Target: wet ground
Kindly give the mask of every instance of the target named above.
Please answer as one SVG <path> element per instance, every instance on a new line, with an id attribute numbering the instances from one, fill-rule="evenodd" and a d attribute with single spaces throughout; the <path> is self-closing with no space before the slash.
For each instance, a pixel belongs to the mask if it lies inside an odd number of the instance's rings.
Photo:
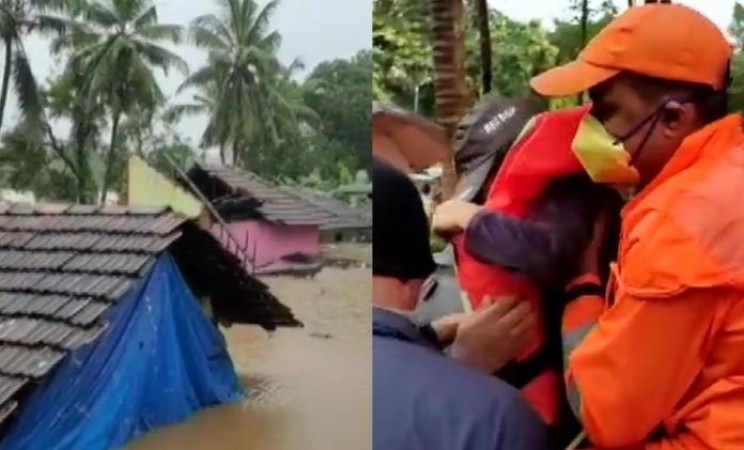
<path id="1" fill-rule="evenodd" d="M 279 330 L 270 337 L 261 329 L 244 326 L 235 326 L 224 331 L 237 371 L 250 391 L 249 397 L 243 404 L 217 407 L 199 414 L 187 423 L 157 431 L 131 446 L 132 450 L 251 449 L 274 450 L 363 450 L 371 448 L 371 270 L 362 268 L 344 269 L 326 268 L 311 280 L 282 277 L 264 279 L 276 295 L 292 308 L 306 326 L 300 330 Z"/>

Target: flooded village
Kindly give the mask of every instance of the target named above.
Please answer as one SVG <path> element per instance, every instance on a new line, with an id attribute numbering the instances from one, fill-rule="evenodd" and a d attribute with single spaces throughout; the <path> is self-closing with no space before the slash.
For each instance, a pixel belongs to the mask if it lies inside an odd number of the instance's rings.
<path id="1" fill-rule="evenodd" d="M 257 327 L 235 325 L 223 330 L 236 371 L 247 394 L 243 402 L 210 408 L 196 415 L 185 423 L 157 431 L 134 443 L 130 449 L 140 449 L 263 448 L 269 450 L 319 448 L 371 448 L 371 311 L 370 307 L 372 246 L 370 240 L 371 212 L 363 189 L 359 208 L 351 208 L 329 198 L 323 201 L 307 192 L 273 186 L 254 174 L 225 168 L 210 170 L 211 195 L 223 188 L 226 201 L 213 203 L 236 214 L 227 225 L 233 230 L 250 227 L 250 217 L 257 217 L 235 207 L 242 202 L 255 205 L 256 195 L 266 196 L 262 204 L 295 227 L 278 227 L 273 233 L 288 233 L 277 238 L 282 244 L 271 248 L 272 257 L 264 257 L 264 276 L 259 276 L 269 288 L 303 323 L 303 328 L 286 328 L 269 334 Z M 272 242 L 253 242 L 250 233 L 243 236 L 243 248 L 253 248 L 255 253 Z M 146 186 L 160 176 L 146 171 L 137 186 Z M 193 171 L 197 183 L 208 174 L 201 167 Z M 309 238 L 296 238 L 293 248 L 291 234 L 306 235 L 318 234 Z M 276 227 L 276 223 L 263 223 L 265 228 Z M 147 192 L 168 192 L 162 187 Z M 301 258 L 298 249 L 308 252 Z"/>
<path id="2" fill-rule="evenodd" d="M 356 209 L 339 201 L 272 183 L 240 169 L 214 169 L 209 179 L 226 191 L 198 187 L 206 170 L 197 164 L 187 173 L 162 174 L 134 156 L 128 164 L 127 188 L 117 204 L 97 206 L 38 203 L 2 203 L 0 210 L 0 408 L 6 433 L 3 448 L 41 448 L 61 438 L 64 444 L 55 448 L 224 449 L 363 448 L 370 443 L 371 380 L 370 309 L 371 218 L 365 200 Z"/>
<path id="3" fill-rule="evenodd" d="M 237 326 L 225 331 L 229 349 L 237 371 L 249 392 L 244 402 L 208 409 L 183 424 L 159 430 L 132 445 L 131 450 L 243 449 L 256 448 L 269 450 L 316 449 L 371 449 L 371 365 L 369 296 L 371 277 L 368 269 L 359 268 L 341 269 L 330 268 L 320 272 L 314 280 L 277 277 L 268 282 L 274 292 L 288 304 L 305 323 L 305 330 L 282 330 L 269 337 L 258 328 Z"/>
<path id="4" fill-rule="evenodd" d="M 323 9 L 305 0 L 210 0 L 203 2 L 136 0 L 83 0 L 72 2 L 8 2 L 0 7 L 8 30 L 3 56 L 0 107 L 0 450 L 217 449 L 369 448 L 370 444 L 371 368 L 370 330 L 371 188 L 366 172 L 371 163 L 369 119 L 371 96 L 370 6 L 362 0 L 329 0 Z"/>

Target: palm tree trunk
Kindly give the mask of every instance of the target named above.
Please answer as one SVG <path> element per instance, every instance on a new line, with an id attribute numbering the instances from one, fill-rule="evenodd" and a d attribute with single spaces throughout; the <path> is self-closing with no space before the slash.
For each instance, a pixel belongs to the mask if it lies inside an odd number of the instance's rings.
<path id="1" fill-rule="evenodd" d="M 436 115 L 438 121 L 445 129 L 449 138 L 453 139 L 459 122 L 466 112 L 467 102 L 467 95 L 465 79 L 464 58 L 463 15 L 464 6 L 462 0 L 432 0 L 433 30 L 434 43 L 433 47 L 435 74 L 434 86 L 435 90 Z M 443 164 L 443 193 L 445 198 L 451 197 L 457 180 L 451 155 Z"/>
<path id="2" fill-rule="evenodd" d="M 234 140 L 232 144 L 231 167 L 237 167 L 238 153 L 238 151 L 239 145 L 237 140 Z"/>
<path id="3" fill-rule="evenodd" d="M 226 155 L 225 150 L 226 152 L 225 143 L 221 141 L 219 149 L 220 162 L 222 166 L 224 166 L 226 161 Z"/>
<path id="4" fill-rule="evenodd" d="M 143 133 L 139 126 L 138 126 L 136 131 L 135 132 L 135 139 L 137 143 L 137 154 L 140 158 L 145 159 L 144 146 L 144 142 Z"/>
<path id="5" fill-rule="evenodd" d="M 476 0 L 477 15 L 478 21 L 480 44 L 481 70 L 482 88 L 482 94 L 486 95 L 492 91 L 492 73 L 493 69 L 492 60 L 492 47 L 489 23 L 489 13 L 487 0 Z"/>
<path id="6" fill-rule="evenodd" d="M 12 46 L 13 42 L 11 37 L 9 36 L 4 39 L 5 61 L 5 65 L 3 69 L 3 73 L 2 84 L 0 94 L 0 129 L 1 131 L 4 118 L 4 114 L 9 91 L 13 57 L 12 50 L 13 50 Z"/>
<path id="7" fill-rule="evenodd" d="M 113 165 L 115 161 L 116 148 L 117 138 L 121 114 L 120 110 L 118 108 L 113 111 L 111 138 L 110 145 L 106 159 L 106 163 L 99 205 L 104 205 L 107 197 L 107 192 L 111 183 L 110 180 L 113 169 Z"/>

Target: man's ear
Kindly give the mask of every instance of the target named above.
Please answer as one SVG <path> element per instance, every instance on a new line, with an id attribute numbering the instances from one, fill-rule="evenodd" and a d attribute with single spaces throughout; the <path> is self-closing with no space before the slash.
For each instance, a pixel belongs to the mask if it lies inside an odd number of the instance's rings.
<path id="1" fill-rule="evenodd" d="M 665 105 L 660 112 L 660 120 L 664 127 L 664 132 L 667 137 L 672 137 L 678 133 L 680 129 L 684 129 L 693 122 L 694 122 L 696 114 L 695 106 L 690 103 L 683 104 L 677 101 L 672 100 Z"/>

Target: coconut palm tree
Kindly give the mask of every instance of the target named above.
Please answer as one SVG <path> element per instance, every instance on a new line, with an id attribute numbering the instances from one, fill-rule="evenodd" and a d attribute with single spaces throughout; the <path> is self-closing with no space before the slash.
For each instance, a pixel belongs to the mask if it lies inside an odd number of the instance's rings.
<path id="1" fill-rule="evenodd" d="M 481 66 L 481 74 L 482 94 L 486 95 L 492 91 L 492 73 L 493 69 L 492 56 L 493 58 L 490 28 L 490 18 L 487 0 L 475 0 L 476 11 L 478 23 L 480 48 Z"/>
<path id="2" fill-rule="evenodd" d="M 435 73 L 434 82 L 437 121 L 445 128 L 451 140 L 454 136 L 459 122 L 466 112 L 468 97 L 465 81 L 466 77 L 464 65 L 464 49 L 463 20 L 464 6 L 462 0 L 431 0 L 434 38 L 433 48 Z M 453 162 L 450 157 L 443 167 L 443 191 L 446 198 L 453 193 L 455 181 L 455 175 Z"/>
<path id="3" fill-rule="evenodd" d="M 228 158 L 227 145 L 243 131 L 236 122 L 223 114 L 230 112 L 225 108 L 220 108 L 221 88 L 225 84 L 219 76 L 217 72 L 214 78 L 196 86 L 197 92 L 193 94 L 191 102 L 171 106 L 166 116 L 172 120 L 177 120 L 184 116 L 206 115 L 209 119 L 201 138 L 201 147 L 205 148 L 215 145 L 219 147 L 220 157 L 223 164 L 228 163 L 234 164 L 237 158 L 242 158 L 246 155 L 236 154 L 233 147 Z M 269 96 L 267 103 L 273 109 L 280 109 L 288 114 L 274 114 L 272 120 L 269 124 L 273 143 L 281 142 L 280 137 L 297 129 L 299 123 L 304 123 L 314 128 L 319 123 L 317 113 L 305 105 L 302 98 L 303 89 L 311 90 L 323 88 L 311 80 L 304 86 L 298 86 L 292 79 L 298 71 L 305 69 L 303 63 L 297 58 L 286 67 L 275 66 L 276 73 L 272 73 L 265 79 L 271 81 L 273 88 L 265 90 Z"/>
<path id="4" fill-rule="evenodd" d="M 101 188 L 100 202 L 105 203 L 108 190 L 113 181 L 112 170 L 114 165 L 121 121 L 127 115 L 145 110 L 152 110 L 163 102 L 164 96 L 154 76 L 154 69 L 158 68 L 167 73 L 172 67 L 186 75 L 188 71 L 187 63 L 177 55 L 159 44 L 160 42 L 179 43 L 181 38 L 181 27 L 174 25 L 159 24 L 156 6 L 150 0 L 98 0 L 82 7 L 78 16 L 69 22 L 71 31 L 56 41 L 55 48 L 68 49 L 72 52 L 68 69 L 78 72 L 81 81 L 80 92 L 88 106 L 99 102 L 106 105 L 110 119 L 110 141 L 104 160 L 104 173 Z"/>
<path id="5" fill-rule="evenodd" d="M 42 117 L 42 101 L 37 82 L 32 72 L 22 39 L 28 32 L 57 33 L 64 31 L 64 21 L 43 13 L 51 10 L 58 11 L 74 8 L 76 0 L 0 0 L 0 38 L 2 42 L 3 54 L 2 81 L 0 85 L 0 130 L 4 122 L 6 105 L 12 85 L 18 101 L 19 108 L 23 116 L 21 119 L 27 127 L 35 127 L 39 125 Z"/>
<path id="6" fill-rule="evenodd" d="M 220 160 L 224 164 L 228 159 L 226 152 L 230 134 L 229 128 L 231 121 L 219 114 L 220 91 L 221 83 L 217 81 L 202 83 L 197 89 L 197 92 L 192 95 L 190 102 L 171 106 L 166 113 L 166 120 L 178 121 L 185 116 L 208 116 L 208 122 L 202 134 L 200 146 L 203 150 L 215 144 L 219 147 Z"/>
<path id="7" fill-rule="evenodd" d="M 219 15 L 210 14 L 196 18 L 190 25 L 190 35 L 195 45 L 208 51 L 208 63 L 193 73 L 182 85 L 178 92 L 194 87 L 208 90 L 214 97 L 209 111 L 210 119 L 204 135 L 204 145 L 218 145 L 222 148 L 231 146 L 232 160 L 223 162 L 233 164 L 245 160 L 245 152 L 251 144 L 276 145 L 279 141 L 277 132 L 278 120 L 295 120 L 291 104 L 284 96 L 280 87 L 284 71 L 276 56 L 282 38 L 277 31 L 269 29 L 271 16 L 279 5 L 279 0 L 271 0 L 262 9 L 254 0 L 218 0 Z"/>

